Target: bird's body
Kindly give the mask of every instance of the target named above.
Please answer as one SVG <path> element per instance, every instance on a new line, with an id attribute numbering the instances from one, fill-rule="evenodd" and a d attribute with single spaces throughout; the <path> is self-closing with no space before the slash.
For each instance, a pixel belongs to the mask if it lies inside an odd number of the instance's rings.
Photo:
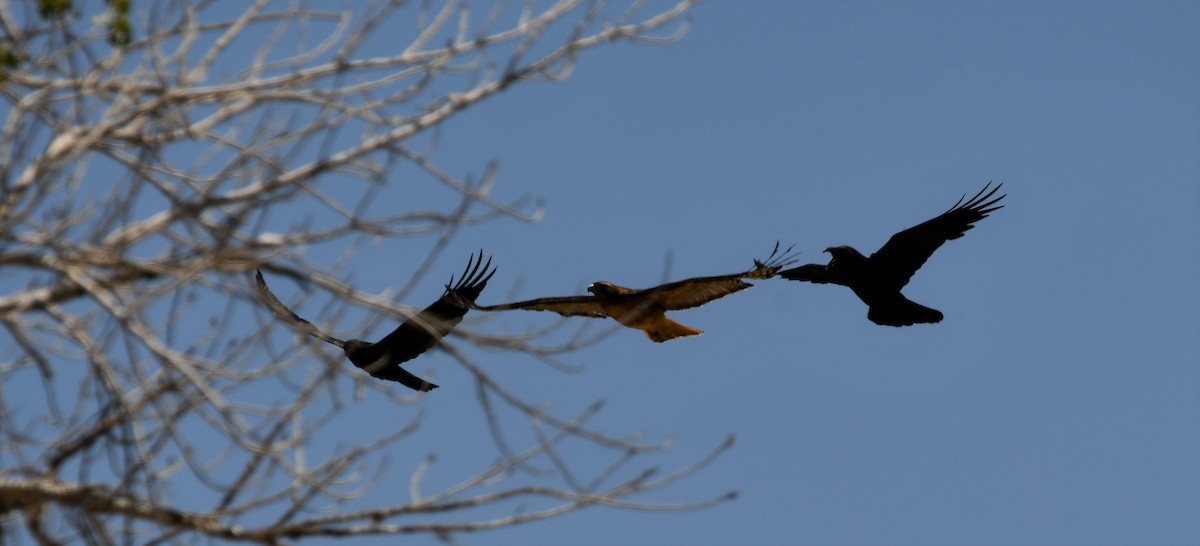
<path id="1" fill-rule="evenodd" d="M 942 313 L 909 300 L 900 293 L 901 287 L 887 269 L 878 267 L 853 247 L 841 246 L 826 249 L 833 256 L 824 271 L 824 280 L 815 280 L 819 275 L 798 273 L 799 268 L 780 275 L 793 280 L 807 280 L 811 282 L 839 284 L 850 288 L 858 298 L 868 306 L 868 319 L 878 324 L 897 326 L 940 322 L 944 317 Z"/>
<path id="2" fill-rule="evenodd" d="M 661 342 L 680 337 L 700 335 L 702 331 L 688 327 L 672 320 L 665 315 L 667 308 L 661 299 L 647 294 L 645 290 L 636 290 L 618 286 L 606 281 L 601 281 L 590 285 L 589 290 L 596 299 L 605 315 L 611 317 L 624 326 L 643 331 L 652 341 Z M 751 286 L 745 283 L 727 293 L 732 293 Z"/>
<path id="3" fill-rule="evenodd" d="M 834 246 L 824 250 L 832 255 L 828 265 L 810 264 L 779 272 L 779 276 L 791 280 L 835 284 L 849 287 L 868 307 L 868 319 L 877 324 L 892 326 L 905 326 L 920 323 L 936 323 L 945 318 L 941 312 L 909 300 L 900 292 L 912 276 L 945 241 L 960 238 L 977 222 L 1004 206 L 995 204 L 1006 196 L 992 197 L 1002 185 L 990 189 L 990 184 L 969 200 L 960 199 L 956 205 L 937 217 L 893 235 L 880 250 L 868 257 L 850 246 Z"/>
<path id="4" fill-rule="evenodd" d="M 302 331 L 341 348 L 349 360 L 357 367 L 377 378 L 399 382 L 412 389 L 424 392 L 438 387 L 434 384 L 417 377 L 401 367 L 401 363 L 411 360 L 435 346 L 462 320 L 495 271 L 488 272 L 491 261 L 482 266 L 482 251 L 477 259 L 469 262 L 456 285 L 452 277 L 442 297 L 421 312 L 412 316 L 380 341 L 373 343 L 355 339 L 343 340 L 327 335 L 283 305 L 268 289 L 260 272 L 256 272 L 256 283 L 268 306 L 277 317 L 292 323 Z"/>
<path id="5" fill-rule="evenodd" d="M 779 257 L 777 244 L 775 249 L 765 262 L 755 261 L 755 267 L 747 272 L 730 275 L 690 278 L 645 289 L 632 289 L 619 286 L 607 281 L 596 281 L 588 287 L 589 296 L 550 297 L 493 306 L 474 306 L 478 310 L 489 311 L 514 310 L 552 311 L 564 316 L 582 316 L 596 318 L 610 317 L 624 326 L 643 331 L 648 338 L 655 342 L 661 342 L 680 337 L 699 335 L 703 332 L 680 324 L 665 316 L 666 312 L 696 307 L 753 286 L 742 279 L 765 279 L 774 276 L 784 266 L 792 263 L 787 250 Z"/>

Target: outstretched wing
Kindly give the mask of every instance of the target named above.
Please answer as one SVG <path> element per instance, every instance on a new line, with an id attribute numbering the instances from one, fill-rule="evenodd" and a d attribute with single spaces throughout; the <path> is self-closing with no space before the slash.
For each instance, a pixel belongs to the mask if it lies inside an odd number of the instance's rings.
<path id="1" fill-rule="evenodd" d="M 268 288 L 260 271 L 256 269 L 256 285 L 267 306 L 276 317 L 282 320 L 293 324 L 296 329 L 339 347 L 344 347 L 344 341 L 330 336 L 322 332 L 309 322 L 297 315 L 284 305 Z"/>
<path id="2" fill-rule="evenodd" d="M 830 278 L 826 265 L 818 264 L 808 264 L 779 272 L 779 276 L 789 280 L 802 281 L 825 284 L 833 282 Z"/>
<path id="3" fill-rule="evenodd" d="M 474 306 L 474 309 L 486 311 L 523 310 L 538 311 L 550 311 L 566 317 L 581 316 L 596 318 L 603 318 L 607 317 L 600 305 L 592 295 L 584 296 L 549 297 L 492 306 Z"/>
<path id="4" fill-rule="evenodd" d="M 1007 195 L 991 198 L 1003 185 L 999 184 L 992 188 L 990 182 L 982 190 L 969 200 L 964 201 L 965 195 L 955 205 L 939 216 L 893 235 L 886 244 L 869 258 L 873 268 L 881 273 L 894 285 L 888 288 L 898 290 L 908 283 L 913 274 L 920 268 L 935 251 L 947 241 L 961 237 L 978 222 L 1003 206 L 995 204 Z"/>
<path id="5" fill-rule="evenodd" d="M 765 261 L 754 260 L 754 268 L 744 272 L 730 275 L 691 278 L 665 284 L 642 291 L 646 296 L 662 305 L 665 310 L 683 310 L 703 305 L 711 301 L 753 286 L 741 279 L 766 279 L 777 275 L 781 268 L 796 261 L 790 247 L 780 254 L 778 242 L 770 255 Z"/>
<path id="6" fill-rule="evenodd" d="M 455 285 L 453 276 L 443 295 L 431 305 L 402 323 L 399 327 L 374 345 L 385 354 L 389 365 L 373 376 L 405 382 L 382 374 L 398 368 L 397 364 L 413 359 L 436 345 L 460 322 L 495 272 L 491 267 L 491 258 L 484 265 L 482 249 L 477 259 L 473 256 Z"/>

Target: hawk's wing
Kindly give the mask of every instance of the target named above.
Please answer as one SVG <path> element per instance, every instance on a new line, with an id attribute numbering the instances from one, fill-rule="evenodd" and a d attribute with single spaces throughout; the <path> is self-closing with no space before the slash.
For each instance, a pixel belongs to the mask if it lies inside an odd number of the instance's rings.
<path id="1" fill-rule="evenodd" d="M 1002 187 L 1001 183 L 992 189 L 990 181 L 982 190 L 964 203 L 965 196 L 954 206 L 939 216 L 893 235 L 886 244 L 870 257 L 872 267 L 885 274 L 895 290 L 899 290 L 939 247 L 947 241 L 961 237 L 977 222 L 1004 206 L 995 204 L 1006 196 L 1002 195 L 993 199 L 993 195 Z"/>
<path id="2" fill-rule="evenodd" d="M 665 310 L 681 310 L 696 307 L 752 286 L 752 285 L 741 280 L 742 274 L 733 275 L 691 278 L 662 285 L 642 291 L 644 296 L 661 304 Z"/>
<path id="3" fill-rule="evenodd" d="M 439 343 L 462 319 L 496 270 L 489 271 L 491 259 L 481 266 L 483 255 L 481 250 L 477 261 L 472 257 L 456 285 L 453 276 L 443 295 L 434 303 L 419 313 L 411 317 L 375 345 L 385 352 L 390 366 L 373 375 L 386 379 L 400 380 L 380 375 L 403 362 L 413 359 Z"/>
<path id="4" fill-rule="evenodd" d="M 280 319 L 293 324 L 298 330 L 340 347 L 344 347 L 344 341 L 330 336 L 322 332 L 309 322 L 297 315 L 284 305 L 268 288 L 260 271 L 256 269 L 256 285 L 266 304 L 273 314 Z"/>
<path id="5" fill-rule="evenodd" d="M 667 310 L 681 310 L 696 307 L 752 286 L 741 279 L 766 279 L 775 276 L 781 268 L 794 262 L 790 247 L 779 254 L 779 245 L 777 242 L 772 253 L 765 261 L 754 260 L 754 268 L 744 272 L 730 275 L 691 278 L 661 285 L 641 292 L 659 303 Z"/>
<path id="6" fill-rule="evenodd" d="M 576 316 L 583 316 L 597 318 L 606 318 L 607 316 L 593 295 L 581 296 L 551 297 L 490 306 L 473 306 L 476 310 L 487 311 L 520 310 L 543 311 L 551 311 L 567 317 Z"/>

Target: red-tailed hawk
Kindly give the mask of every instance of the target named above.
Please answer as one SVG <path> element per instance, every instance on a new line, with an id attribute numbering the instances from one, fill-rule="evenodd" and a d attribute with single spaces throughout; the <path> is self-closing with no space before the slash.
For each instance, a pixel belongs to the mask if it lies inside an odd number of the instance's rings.
<path id="1" fill-rule="evenodd" d="M 692 308 L 753 286 L 742 279 L 766 279 L 776 275 L 782 267 L 794 262 L 789 248 L 781 254 L 777 245 L 766 261 L 754 260 L 754 268 L 746 272 L 729 275 L 691 278 L 641 290 L 622 287 L 606 281 L 593 282 L 588 288 L 589 296 L 551 297 L 491 306 L 473 306 L 477 310 L 490 311 L 516 310 L 551 311 L 567 317 L 578 316 L 598 318 L 611 317 L 624 326 L 641 330 L 654 342 L 661 342 L 679 337 L 698 335 L 703 332 L 678 323 L 666 317 L 665 312 Z"/>
<path id="2" fill-rule="evenodd" d="M 438 344 L 462 319 L 486 285 L 496 269 L 489 270 L 491 259 L 481 266 L 484 256 L 481 251 L 477 260 L 472 257 L 456 285 L 452 276 L 443 294 L 436 302 L 404 322 L 395 330 L 376 343 L 371 343 L 355 339 L 343 340 L 327 335 L 283 305 L 269 290 L 260 272 L 256 270 L 256 284 L 268 307 L 276 317 L 293 324 L 297 329 L 341 348 L 352 363 L 377 378 L 399 382 L 408 387 L 422 392 L 434 389 L 438 386 L 419 378 L 400 367 L 401 363 L 411 360 Z"/>
<path id="3" fill-rule="evenodd" d="M 824 249 L 833 256 L 827 265 L 810 264 L 779 272 L 779 276 L 787 279 L 817 283 L 832 283 L 849 287 L 869 307 L 868 318 L 877 325 L 904 326 L 919 323 L 936 323 L 943 319 L 942 313 L 909 300 L 900 292 L 914 274 L 938 248 L 947 241 L 961 237 L 977 222 L 1004 206 L 995 204 L 1006 196 L 992 197 L 1003 184 L 991 188 L 991 182 L 965 203 L 965 196 L 946 212 L 932 219 L 893 235 L 885 245 L 868 258 L 852 247 L 838 246 Z"/>

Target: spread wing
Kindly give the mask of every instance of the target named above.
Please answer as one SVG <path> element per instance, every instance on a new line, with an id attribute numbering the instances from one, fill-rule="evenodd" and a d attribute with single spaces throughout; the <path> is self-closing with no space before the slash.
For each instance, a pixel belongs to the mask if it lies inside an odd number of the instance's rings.
<path id="1" fill-rule="evenodd" d="M 826 265 L 818 264 L 808 264 L 779 272 L 780 277 L 791 280 L 825 284 L 833 282 L 830 278 Z"/>
<path id="2" fill-rule="evenodd" d="M 721 276 L 692 278 L 661 285 L 644 292 L 648 297 L 658 301 L 667 310 L 681 310 L 696 307 L 752 286 L 752 285 L 741 280 L 741 274 Z"/>
<path id="3" fill-rule="evenodd" d="M 566 317 L 577 316 L 583 316 L 597 318 L 603 318 L 607 317 L 600 305 L 592 295 L 582 296 L 551 297 L 491 306 L 474 306 L 474 309 L 485 311 L 521 310 L 542 311 L 551 311 Z"/>
<path id="4" fill-rule="evenodd" d="M 990 182 L 982 190 L 964 203 L 965 195 L 955 205 L 939 216 L 893 235 L 884 246 L 870 257 L 870 263 L 876 270 L 884 273 L 898 290 L 908 283 L 911 277 L 939 247 L 949 240 L 960 238 L 978 222 L 1004 205 L 996 205 L 1006 194 L 991 198 L 1002 187 L 1002 183 L 992 188 Z"/>
<path id="5" fill-rule="evenodd" d="M 752 286 L 741 279 L 766 279 L 777 275 L 782 267 L 795 262 L 794 256 L 791 252 L 791 246 L 780 254 L 778 242 L 770 255 L 765 261 L 754 260 L 754 268 L 744 272 L 730 275 L 691 278 L 665 284 L 641 292 L 659 303 L 667 310 L 681 310 L 696 307 Z"/>
<path id="6" fill-rule="evenodd" d="M 413 359 L 438 344 L 462 319 L 496 271 L 490 268 L 491 258 L 483 265 L 483 254 L 481 250 L 477 260 L 472 256 L 456 285 L 452 276 L 443 295 L 431 305 L 407 320 L 376 344 L 377 348 L 385 353 L 390 365 L 379 372 L 384 373 L 398 368 L 397 364 Z M 400 380 L 373 373 L 372 375 L 386 379 Z"/>
<path id="7" fill-rule="evenodd" d="M 309 322 L 297 315 L 284 305 L 268 288 L 260 271 L 256 269 L 256 282 L 257 288 L 271 312 L 279 319 L 290 323 L 298 330 L 318 338 L 339 347 L 344 347 L 344 341 L 330 336 L 322 332 Z"/>

